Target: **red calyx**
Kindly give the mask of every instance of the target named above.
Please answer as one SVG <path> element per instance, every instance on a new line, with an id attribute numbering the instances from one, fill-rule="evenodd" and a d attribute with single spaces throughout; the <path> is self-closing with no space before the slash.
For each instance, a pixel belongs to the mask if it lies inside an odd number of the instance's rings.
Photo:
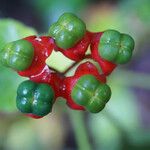
<path id="1" fill-rule="evenodd" d="M 39 116 L 29 113 L 30 114 L 26 114 L 24 115 L 31 118 L 38 119 L 43 118 L 43 116 Z"/>
<path id="2" fill-rule="evenodd" d="M 91 35 L 92 35 L 91 33 L 87 31 L 85 35 L 82 39 L 82 40 L 77 43 L 74 47 L 68 49 L 64 49 L 57 47 L 57 46 L 56 44 L 54 49 L 57 51 L 60 51 L 61 52 L 67 57 L 71 59 L 71 60 L 78 61 L 82 60 L 85 56 L 85 54 L 87 50 L 91 40 Z"/>
<path id="3" fill-rule="evenodd" d="M 71 95 L 72 89 L 76 82 L 77 82 L 78 79 L 75 75 L 74 77 L 70 77 L 64 78 L 64 80 L 62 86 L 61 92 L 61 96 L 66 99 L 66 102 L 68 106 L 72 109 L 77 110 L 84 110 L 84 107 L 77 104 L 72 100 Z"/>
<path id="4" fill-rule="evenodd" d="M 61 96 L 65 98 L 67 102 L 67 105 L 71 108 L 77 110 L 84 110 L 84 107 L 77 104 L 72 100 L 71 95 L 72 90 L 74 86 L 80 77 L 86 74 L 90 74 L 95 76 L 97 79 L 103 83 L 107 82 L 106 81 L 106 77 L 103 75 L 99 74 L 98 70 L 97 69 L 91 62 L 88 61 L 80 65 L 79 66 L 76 71 L 74 75 L 73 76 L 64 78 L 64 80 L 62 86 Z"/>
<path id="5" fill-rule="evenodd" d="M 41 70 L 41 72 L 39 74 L 30 76 L 30 80 L 35 82 L 38 83 L 46 83 L 50 85 L 54 90 L 55 95 L 55 99 L 60 96 L 60 90 L 62 82 L 64 77 L 60 74 L 56 72 L 55 72 L 52 70 L 46 65 L 45 66 L 43 70 Z"/>
<path id="6" fill-rule="evenodd" d="M 86 62 L 81 64 L 80 64 L 78 68 L 76 70 L 75 75 L 79 77 L 81 77 L 81 76 L 86 74 L 90 74 L 94 75 L 97 79 L 103 83 L 107 82 L 106 81 L 106 75 L 105 77 L 102 73 L 101 75 L 98 70 L 94 64 L 89 61 Z"/>
<path id="7" fill-rule="evenodd" d="M 104 74 L 104 75 L 108 75 L 115 69 L 117 65 L 102 58 L 101 57 L 98 52 L 98 47 L 100 39 L 101 35 L 102 37 L 103 32 L 99 32 L 97 33 L 93 33 L 93 36 L 91 42 L 91 54 L 93 59 L 98 62 L 101 67 Z"/>
<path id="8" fill-rule="evenodd" d="M 45 66 L 45 61 L 51 53 L 54 48 L 54 41 L 51 37 L 45 36 L 38 37 L 34 36 L 30 36 L 23 39 L 25 39 L 26 40 L 32 43 L 32 44 L 34 48 L 34 56 L 31 66 L 27 69 L 23 71 L 18 71 L 18 74 L 21 76 L 29 77 L 38 75 L 43 70 Z"/>

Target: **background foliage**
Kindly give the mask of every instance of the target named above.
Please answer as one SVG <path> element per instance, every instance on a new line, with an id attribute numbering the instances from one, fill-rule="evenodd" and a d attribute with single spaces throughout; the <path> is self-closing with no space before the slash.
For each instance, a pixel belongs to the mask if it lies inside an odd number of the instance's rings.
<path id="1" fill-rule="evenodd" d="M 1 2 L 0 9 L 0 48 L 2 48 L 5 43 L 19 39 L 34 34 L 42 34 L 47 32 L 49 25 L 57 19 L 59 15 L 66 11 L 73 12 L 83 18 L 87 25 L 87 28 L 92 31 L 101 31 L 107 29 L 115 29 L 123 32 L 128 33 L 134 37 L 136 44 L 133 58 L 131 62 L 124 66 L 122 66 L 115 70 L 109 79 L 109 83 L 113 92 L 112 97 L 106 108 L 100 114 L 92 114 L 85 112 L 79 112 L 70 110 L 65 104 L 65 101 L 58 101 L 51 114 L 40 120 L 29 119 L 25 117 L 16 110 L 15 103 L 16 90 L 19 83 L 24 79 L 20 77 L 13 71 L 0 66 L 0 149 L 3 150 L 42 150 L 86 150 L 135 150 L 150 150 L 150 84 L 150 58 L 149 60 L 150 52 L 149 38 L 150 34 L 150 0 L 101 0 L 54 0 L 32 0 L 28 1 L 22 0 L 6 0 Z"/>

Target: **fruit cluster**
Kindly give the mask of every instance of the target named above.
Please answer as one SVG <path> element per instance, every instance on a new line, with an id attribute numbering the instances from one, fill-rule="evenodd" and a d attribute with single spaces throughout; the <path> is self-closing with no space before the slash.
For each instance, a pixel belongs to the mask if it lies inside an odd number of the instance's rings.
<path id="1" fill-rule="evenodd" d="M 0 52 L 0 62 L 5 66 L 13 69 L 21 76 L 30 78 L 29 80 L 22 82 L 19 86 L 17 92 L 16 104 L 18 109 L 25 114 L 33 118 L 40 118 L 48 114 L 52 109 L 54 103 L 58 97 L 62 97 L 66 99 L 67 105 L 71 108 L 77 110 L 87 110 L 93 113 L 98 113 L 104 108 L 111 96 L 111 89 L 106 83 L 106 77 L 116 68 L 118 64 L 126 64 L 131 58 L 134 47 L 134 40 L 129 35 L 121 33 L 115 30 L 108 30 L 101 32 L 93 33 L 86 30 L 86 26 L 84 22 L 72 13 L 64 13 L 58 20 L 50 26 L 48 36 L 31 36 L 6 44 Z M 54 60 L 61 64 L 54 67 L 50 62 L 47 66 L 46 61 L 48 57 L 51 63 L 51 57 L 54 53 L 57 55 L 63 55 L 63 58 L 67 58 L 70 62 L 68 68 L 64 71 L 65 64 L 62 59 Z M 74 74 L 69 75 L 70 70 L 74 70 Z"/>

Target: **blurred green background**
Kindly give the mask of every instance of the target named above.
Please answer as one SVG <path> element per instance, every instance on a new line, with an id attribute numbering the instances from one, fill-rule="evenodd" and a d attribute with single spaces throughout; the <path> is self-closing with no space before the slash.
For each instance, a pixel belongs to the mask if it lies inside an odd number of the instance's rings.
<path id="1" fill-rule="evenodd" d="M 132 61 L 126 65 L 117 68 L 109 78 L 109 83 L 112 89 L 112 98 L 103 111 L 97 114 L 91 114 L 87 112 L 81 112 L 70 110 L 63 101 L 58 101 L 55 105 L 52 113 L 40 120 L 36 120 L 25 117 L 16 110 L 15 104 L 16 90 L 19 83 L 24 79 L 20 77 L 13 71 L 0 66 L 0 150 L 84 150 L 150 150 L 150 0 L 12 0 L 0 0 L 0 47 L 2 47 L 4 43 L 35 34 L 43 34 L 47 32 L 49 27 L 52 22 L 56 21 L 59 16 L 65 11 L 73 12 L 82 18 L 86 22 L 88 30 L 95 31 L 102 31 L 106 29 L 115 29 L 130 34 L 135 40 L 136 44 Z"/>

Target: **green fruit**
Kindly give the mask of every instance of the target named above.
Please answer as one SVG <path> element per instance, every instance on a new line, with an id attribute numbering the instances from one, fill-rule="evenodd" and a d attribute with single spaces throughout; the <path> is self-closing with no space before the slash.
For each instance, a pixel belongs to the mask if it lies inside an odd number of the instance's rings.
<path id="1" fill-rule="evenodd" d="M 52 88 L 47 84 L 42 83 L 42 84 L 35 83 L 29 80 L 22 82 L 19 86 L 17 90 L 17 96 L 16 101 L 17 107 L 21 112 L 26 113 L 30 113 L 39 116 L 44 116 L 51 112 L 53 103 L 54 103 L 54 92 Z"/>
<path id="2" fill-rule="evenodd" d="M 97 78 L 92 75 L 85 75 L 79 78 L 79 79 L 73 88 L 71 95 L 72 99 L 78 104 L 85 107 L 87 110 L 93 113 L 97 113 L 101 111 L 105 106 L 106 102 L 107 103 L 111 96 L 111 91 L 110 87 L 106 84 L 102 83 L 96 79 Z"/>
<path id="3" fill-rule="evenodd" d="M 105 30 L 100 39 L 99 45 L 98 47 L 99 55 L 103 58 L 114 63 L 119 64 L 124 64 L 128 62 L 131 59 L 133 50 L 134 48 L 134 42 L 133 38 L 129 35 L 125 34 L 121 34 L 117 31 L 113 30 Z"/>
<path id="4" fill-rule="evenodd" d="M 4 66 L 9 67 L 13 69 L 18 71 L 22 71 L 26 69 L 31 65 L 34 55 L 34 49 L 31 43 L 25 40 L 19 40 L 6 44 L 0 52 L 0 61 Z"/>
<path id="5" fill-rule="evenodd" d="M 49 31 L 49 35 L 53 37 L 54 38 L 56 43 L 58 47 L 65 49 L 67 49 L 73 47 L 76 43 L 82 39 L 86 31 L 86 26 L 84 22 L 76 16 L 74 14 L 70 13 L 63 13 L 65 14 L 61 15 L 57 22 L 53 23 L 50 27 Z"/>

